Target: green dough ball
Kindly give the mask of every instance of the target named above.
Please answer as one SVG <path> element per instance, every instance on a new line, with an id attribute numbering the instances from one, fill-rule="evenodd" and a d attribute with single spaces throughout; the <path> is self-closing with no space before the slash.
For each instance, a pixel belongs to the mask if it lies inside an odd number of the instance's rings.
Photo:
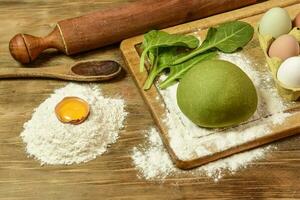
<path id="1" fill-rule="evenodd" d="M 255 87 L 249 77 L 237 66 L 229 62 L 221 60 L 209 60 L 200 63 L 187 72 L 180 82 L 177 89 L 177 102 L 180 109 L 191 121 L 200 126 L 211 128 L 218 128 L 236 125 L 249 119 L 253 114 L 256 111 L 258 98 Z"/>

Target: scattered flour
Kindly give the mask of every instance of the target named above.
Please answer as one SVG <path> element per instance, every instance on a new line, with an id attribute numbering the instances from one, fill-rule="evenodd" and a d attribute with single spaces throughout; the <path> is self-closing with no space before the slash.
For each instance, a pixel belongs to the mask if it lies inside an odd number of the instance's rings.
<path id="1" fill-rule="evenodd" d="M 147 143 L 149 143 L 143 146 L 133 148 L 133 153 L 132 158 L 134 163 L 142 173 L 143 176 L 147 179 L 152 179 L 154 178 L 159 179 L 163 179 L 168 175 L 176 170 L 169 156 L 164 147 L 161 139 L 159 135 L 159 134 L 155 128 L 151 128 L 148 133 L 146 131 Z"/>
<path id="2" fill-rule="evenodd" d="M 288 106 L 277 93 L 272 80 L 270 73 L 266 71 L 256 71 L 253 63 L 242 53 L 226 54 L 221 53 L 219 58 L 234 63 L 242 69 L 252 80 L 257 90 L 258 96 L 258 107 L 256 112 L 248 122 L 232 128 L 221 130 L 200 128 L 185 117 L 178 107 L 176 99 L 176 94 L 178 83 L 164 90 L 160 90 L 160 94 L 164 101 L 166 106 L 166 115 L 164 118 L 164 122 L 169 129 L 168 134 L 170 145 L 176 155 L 182 160 L 189 160 L 204 156 L 208 156 L 215 152 L 222 151 L 241 144 L 251 141 L 269 134 L 272 126 L 283 123 L 291 114 L 283 112 Z M 132 158 L 134 163 L 141 173 L 142 176 L 147 179 L 161 179 L 173 173 L 180 174 L 184 172 L 174 167 L 166 151 L 163 146 L 156 129 L 151 129 L 148 134 L 148 148 L 147 145 L 134 148 Z M 234 173 L 239 169 L 245 167 L 254 160 L 265 157 L 263 156 L 273 147 L 269 146 L 263 148 L 259 148 L 246 152 L 234 155 L 208 164 L 200 167 L 193 170 L 185 171 L 185 173 L 197 174 L 201 173 L 212 178 L 216 181 L 220 179 L 227 172 Z M 150 138 L 157 138 L 155 140 Z"/>
<path id="3" fill-rule="evenodd" d="M 173 164 L 169 155 L 163 145 L 162 141 L 156 128 L 151 128 L 146 134 L 147 139 L 146 143 L 137 147 L 134 147 L 132 155 L 132 159 L 134 164 L 139 172 L 140 176 L 141 176 L 147 180 L 163 181 L 167 176 L 176 175 L 176 176 L 187 175 L 198 177 L 202 175 L 207 176 L 211 178 L 216 182 L 227 174 L 235 174 L 239 170 L 246 167 L 251 164 L 256 160 L 264 158 L 265 154 L 275 147 L 269 146 L 261 148 L 257 148 L 253 150 L 237 154 L 205 165 L 191 170 L 181 170 L 177 168 Z"/>
<path id="4" fill-rule="evenodd" d="M 43 164 L 72 164 L 90 161 L 105 152 L 108 146 L 117 140 L 119 131 L 123 126 L 123 122 L 127 114 L 124 109 L 125 105 L 124 100 L 118 99 L 105 98 L 98 87 L 94 85 L 70 84 L 57 90 L 36 109 L 29 121 L 24 124 L 24 129 L 21 136 L 26 146 L 27 153 L 39 160 Z M 54 110 L 56 104 L 67 96 L 76 96 L 81 98 L 88 102 L 90 106 L 90 114 L 87 120 L 83 123 L 78 125 L 64 124 L 57 119 Z"/>

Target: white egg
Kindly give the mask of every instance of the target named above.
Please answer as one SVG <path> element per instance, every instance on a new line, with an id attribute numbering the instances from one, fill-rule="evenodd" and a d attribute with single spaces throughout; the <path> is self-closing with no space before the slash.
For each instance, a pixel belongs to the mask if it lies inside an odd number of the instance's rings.
<path id="1" fill-rule="evenodd" d="M 300 86 L 300 56 L 295 56 L 297 57 L 291 57 L 285 60 L 280 66 L 277 72 L 277 78 L 279 81 L 280 82 L 286 86 L 294 88 L 299 88 Z"/>

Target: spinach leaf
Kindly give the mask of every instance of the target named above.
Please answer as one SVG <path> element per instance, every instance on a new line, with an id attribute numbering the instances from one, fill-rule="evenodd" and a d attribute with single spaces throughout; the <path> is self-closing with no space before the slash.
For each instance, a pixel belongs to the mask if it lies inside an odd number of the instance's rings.
<path id="1" fill-rule="evenodd" d="M 148 56 L 153 63 L 154 57 L 154 53 L 156 48 L 164 47 L 179 46 L 190 48 L 194 48 L 198 47 L 199 43 L 199 41 L 195 36 L 187 35 L 189 36 L 184 35 L 170 34 L 167 33 L 162 31 L 153 30 L 144 35 L 144 41 L 142 45 L 143 51 L 141 56 L 140 65 L 140 71 L 144 71 L 144 66 L 145 58 L 148 54 Z"/>
<path id="2" fill-rule="evenodd" d="M 159 87 L 162 89 L 164 89 L 168 87 L 177 82 L 177 80 L 181 79 L 185 73 L 195 65 L 200 62 L 206 60 L 211 59 L 216 57 L 217 53 L 215 52 L 209 52 L 207 53 L 206 53 L 198 55 L 187 61 L 170 67 L 170 73 L 169 73 L 167 78 L 162 82 L 160 83 Z"/>
<path id="3" fill-rule="evenodd" d="M 145 83 L 144 84 L 143 89 L 146 90 L 150 88 L 153 83 L 153 82 L 158 75 L 164 70 L 170 67 L 171 66 L 170 63 L 171 63 L 178 58 L 182 56 L 187 54 L 188 52 L 183 49 L 179 47 L 163 47 L 161 48 L 157 48 L 157 53 L 155 54 L 159 55 L 157 56 L 156 57 L 154 52 L 153 54 L 155 59 L 153 61 L 149 61 L 152 63 L 152 67 Z M 151 60 L 151 57 L 148 58 Z"/>
<path id="4" fill-rule="evenodd" d="M 216 53 L 211 51 L 219 50 L 226 53 L 231 53 L 244 46 L 252 39 L 254 31 L 252 26 L 245 22 L 237 21 L 233 21 L 222 24 L 215 28 L 210 28 L 204 41 L 201 46 L 195 49 L 199 44 L 199 42 L 197 38 L 193 36 L 177 35 L 173 35 L 160 31 L 151 31 L 145 34 L 142 46 L 143 50 L 140 62 L 140 71 L 144 71 L 144 63 L 146 55 L 149 59 L 152 67 L 143 88 L 145 90 L 149 89 L 158 75 L 166 69 L 169 68 L 170 72 L 167 79 L 163 81 L 160 85 L 161 88 L 165 88 L 172 84 L 183 76 L 185 72 L 186 72 L 197 63 L 203 60 L 212 58 L 216 56 Z M 194 49 L 194 50 L 188 52 L 186 51 L 177 52 L 181 48 L 190 49 Z"/>
<path id="5" fill-rule="evenodd" d="M 245 22 L 239 21 L 234 21 L 230 22 L 224 23 L 215 28 L 210 28 L 207 34 L 206 38 L 200 47 L 194 50 L 189 54 L 180 58 L 173 62 L 174 65 L 184 62 L 201 53 L 213 48 L 216 48 L 223 52 L 227 53 L 231 53 L 235 51 L 239 48 L 244 46 L 252 39 L 254 31 L 253 27 L 249 24 Z"/>

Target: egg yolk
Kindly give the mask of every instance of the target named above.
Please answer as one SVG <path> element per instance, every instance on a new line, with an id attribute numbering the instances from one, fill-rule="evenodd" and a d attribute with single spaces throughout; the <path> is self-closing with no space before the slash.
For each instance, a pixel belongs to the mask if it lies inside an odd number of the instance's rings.
<path id="1" fill-rule="evenodd" d="M 79 124 L 86 120 L 89 114 L 89 106 L 87 102 L 77 97 L 66 97 L 61 101 L 59 102 L 55 108 L 55 112 L 57 117 L 60 121 L 64 123 Z"/>

